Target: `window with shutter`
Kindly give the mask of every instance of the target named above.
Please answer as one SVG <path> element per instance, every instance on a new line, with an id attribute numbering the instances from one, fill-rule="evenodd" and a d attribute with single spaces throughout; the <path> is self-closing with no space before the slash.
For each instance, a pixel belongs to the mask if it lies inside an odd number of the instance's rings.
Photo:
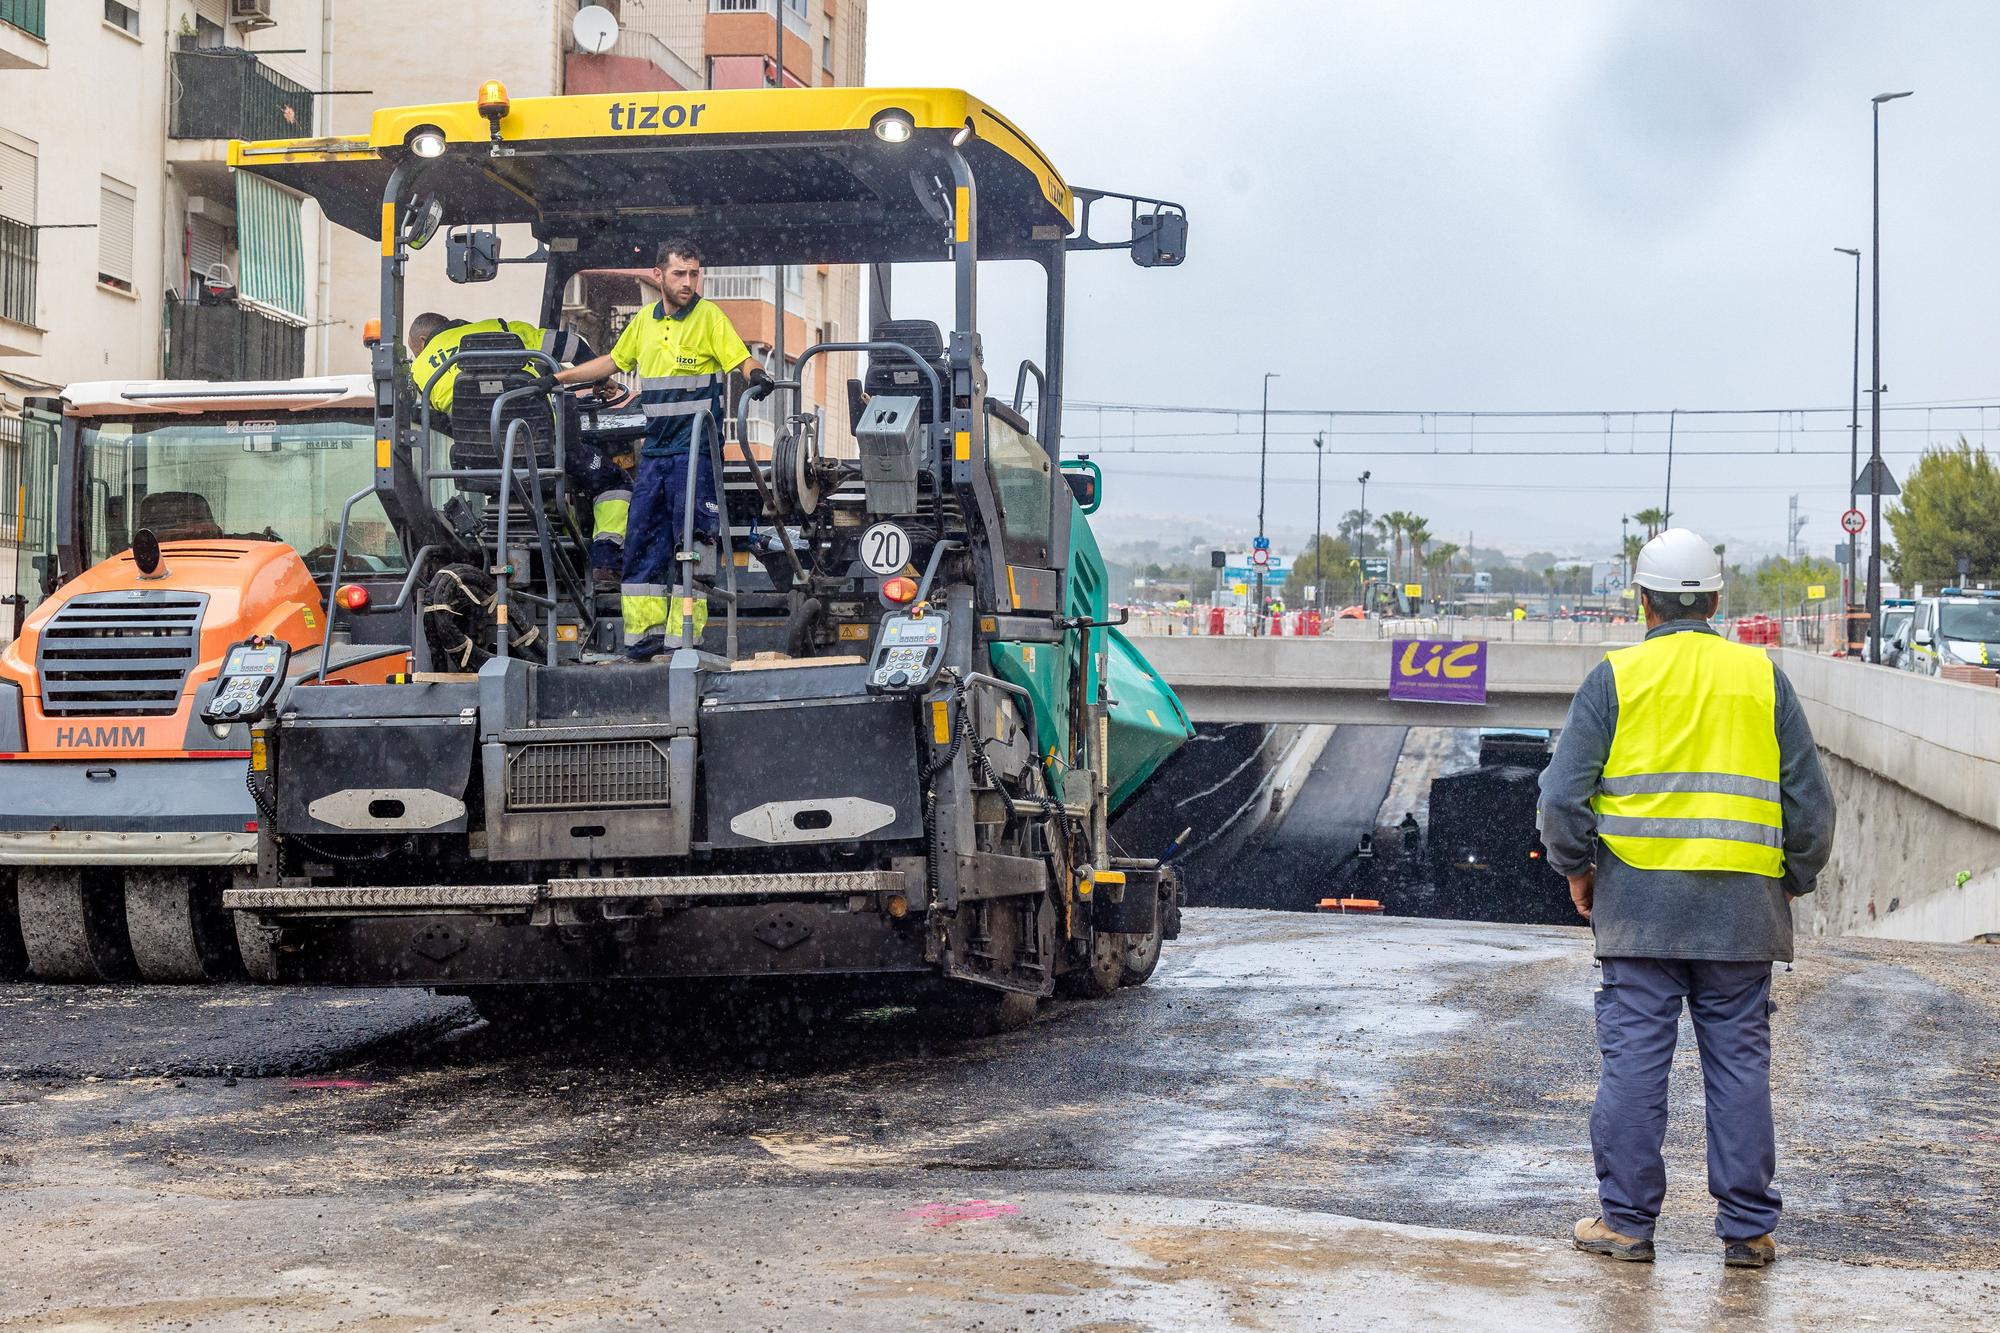
<path id="1" fill-rule="evenodd" d="M 222 279 L 227 272 L 228 230 L 211 218 L 192 215 L 189 219 L 188 254 L 188 284 L 187 295 L 191 299 L 199 293 L 211 273 Z M 232 286 L 233 282 L 225 278 L 221 285 Z"/>
<path id="2" fill-rule="evenodd" d="M 37 160 L 34 142 L 12 136 L 0 138 L 0 216 L 31 225 L 37 221 Z"/>
<path id="3" fill-rule="evenodd" d="M 128 291 L 134 288 L 136 191 L 134 187 L 109 177 L 101 177 L 100 210 L 98 229 L 99 257 L 98 281 Z"/>

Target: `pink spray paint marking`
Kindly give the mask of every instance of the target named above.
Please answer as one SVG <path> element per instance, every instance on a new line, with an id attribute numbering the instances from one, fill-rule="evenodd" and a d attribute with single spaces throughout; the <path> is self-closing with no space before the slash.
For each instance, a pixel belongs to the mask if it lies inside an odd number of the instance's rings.
<path id="1" fill-rule="evenodd" d="M 373 1086 L 375 1081 L 368 1079 L 309 1079 L 295 1078 L 288 1081 L 287 1087 L 295 1089 L 315 1089 L 348 1090 L 360 1089 Z"/>
<path id="2" fill-rule="evenodd" d="M 997 1217 L 1020 1215 L 1021 1210 L 1017 1205 L 979 1200 L 968 1200 L 956 1203 L 933 1202 L 909 1211 L 904 1216 L 924 1221 L 934 1227 L 945 1227 L 968 1221 L 985 1220 Z"/>

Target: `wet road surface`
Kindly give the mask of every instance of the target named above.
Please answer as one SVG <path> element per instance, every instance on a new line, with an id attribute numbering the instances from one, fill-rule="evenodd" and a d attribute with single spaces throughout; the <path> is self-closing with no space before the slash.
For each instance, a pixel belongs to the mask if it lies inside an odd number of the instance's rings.
<path id="1" fill-rule="evenodd" d="M 1324 897 L 1373 895 L 1381 869 L 1358 856 L 1362 838 L 1375 832 L 1379 812 L 1397 769 L 1408 728 L 1387 726 L 1339 726 L 1308 771 L 1294 800 L 1275 827 L 1257 837 L 1253 847 L 1232 853 L 1227 864 L 1197 861 L 1189 873 L 1199 892 L 1216 885 L 1216 898 L 1234 907 L 1310 910 Z"/>
<path id="2" fill-rule="evenodd" d="M 501 1030 L 475 1021 L 463 1003 L 418 994 L 0 987 L 0 1254 L 0 1329 L 41 1328 L 796 1327 L 1130 1329 L 1341 1327 L 1698 1328 L 1738 1322 L 1800 1328 L 1987 1327 L 1999 1292 L 2000 1191 L 2000 989 L 1990 948 L 1823 941 L 1778 980 L 1777 1084 L 1786 1259 L 1768 1273 L 1723 1272 L 1709 1227 L 1692 1041 L 1677 1068 L 1660 1264 L 1642 1269 L 1579 1256 L 1555 1238 L 1594 1206 L 1585 1122 L 1594 1074 L 1588 936 L 1580 930 L 1198 910 L 1153 984 L 1102 1002 L 1054 1005 L 1028 1030 L 975 1039 L 890 1005 L 849 1013 L 795 997 L 638 1013 L 594 1033 Z"/>

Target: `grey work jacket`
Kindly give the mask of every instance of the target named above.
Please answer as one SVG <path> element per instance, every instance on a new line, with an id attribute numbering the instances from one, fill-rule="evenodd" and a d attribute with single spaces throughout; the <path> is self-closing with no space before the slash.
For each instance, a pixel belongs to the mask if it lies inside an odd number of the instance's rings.
<path id="1" fill-rule="evenodd" d="M 1776 671 L 1775 723 L 1779 745 L 1785 864 L 1783 878 L 1719 871 L 1642 870 L 1625 863 L 1596 840 L 1596 816 L 1590 806 L 1611 747 L 1619 705 L 1611 664 L 1606 660 L 1592 671 L 1575 697 L 1553 757 L 1540 782 L 1540 830 L 1549 865 L 1560 874 L 1576 874 L 1594 863 L 1597 867 L 1592 921 L 1597 956 L 1733 961 L 1791 961 L 1794 944 L 1790 897 L 1810 892 L 1830 854 L 1835 824 L 1833 797 L 1802 709 L 1783 671 Z M 1715 633 L 1705 621 L 1674 621 L 1650 630 L 1647 639 L 1678 632 Z"/>

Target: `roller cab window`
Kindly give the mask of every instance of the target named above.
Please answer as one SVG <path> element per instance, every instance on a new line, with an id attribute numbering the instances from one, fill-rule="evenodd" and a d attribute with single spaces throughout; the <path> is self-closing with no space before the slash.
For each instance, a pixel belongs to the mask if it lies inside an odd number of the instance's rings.
<path id="1" fill-rule="evenodd" d="M 129 548 L 134 531 L 149 528 L 160 542 L 221 541 L 278 541 L 295 547 L 317 577 L 330 572 L 341 510 L 349 496 L 370 486 L 373 473 L 373 427 L 366 418 L 288 413 L 281 417 L 134 418 L 90 421 L 80 426 L 82 506 L 90 563 L 96 563 Z M 378 497 L 371 494 L 354 506 L 343 571 L 393 573 L 406 569 L 404 553 Z"/>

